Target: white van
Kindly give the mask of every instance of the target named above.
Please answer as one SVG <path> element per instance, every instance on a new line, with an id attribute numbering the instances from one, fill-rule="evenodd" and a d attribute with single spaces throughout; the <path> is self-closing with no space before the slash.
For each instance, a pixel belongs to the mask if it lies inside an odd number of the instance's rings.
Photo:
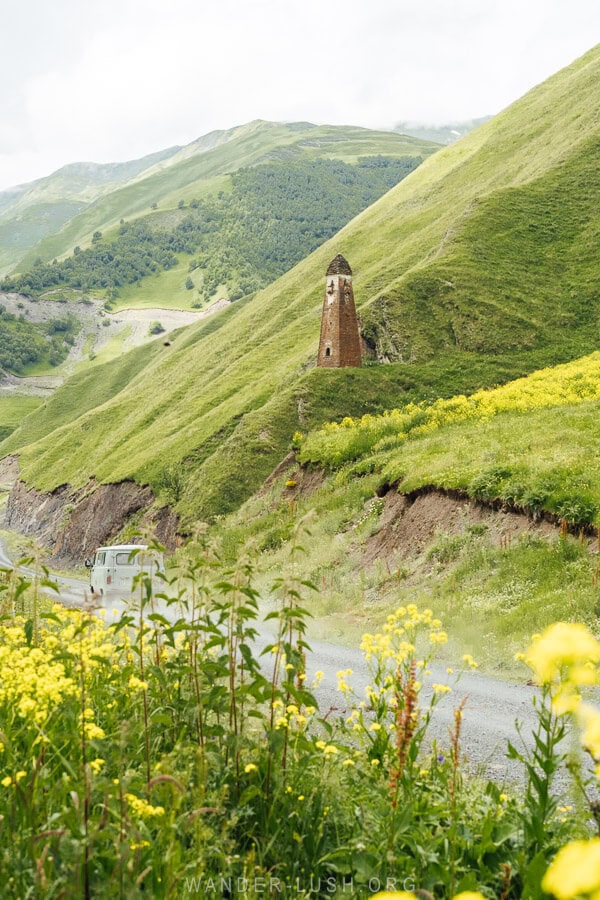
<path id="1" fill-rule="evenodd" d="M 133 579 L 143 571 L 153 577 L 160 571 L 164 571 L 163 555 L 154 553 L 150 556 L 146 552 L 148 546 L 128 544 L 99 547 L 93 557 L 85 560 L 85 566 L 90 569 L 90 588 L 93 593 L 104 595 L 118 593 L 126 596 L 131 594 L 133 586 Z M 132 551 L 138 551 L 133 556 Z"/>

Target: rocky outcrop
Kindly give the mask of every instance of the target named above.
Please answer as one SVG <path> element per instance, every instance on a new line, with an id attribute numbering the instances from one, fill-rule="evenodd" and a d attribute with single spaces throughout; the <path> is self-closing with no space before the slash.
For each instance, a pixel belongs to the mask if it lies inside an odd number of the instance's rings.
<path id="1" fill-rule="evenodd" d="M 131 481 L 109 484 L 99 484 L 93 479 L 83 488 L 76 490 L 67 485 L 61 486 L 46 494 L 18 479 L 14 484 L 8 499 L 5 520 L 6 527 L 33 537 L 49 549 L 55 564 L 78 565 L 100 545 L 110 542 L 128 523 L 134 514 L 141 528 L 150 528 L 158 540 L 170 549 L 176 546 L 178 520 L 176 514 L 167 507 L 158 509 L 154 507 L 154 497 L 150 488 Z"/>

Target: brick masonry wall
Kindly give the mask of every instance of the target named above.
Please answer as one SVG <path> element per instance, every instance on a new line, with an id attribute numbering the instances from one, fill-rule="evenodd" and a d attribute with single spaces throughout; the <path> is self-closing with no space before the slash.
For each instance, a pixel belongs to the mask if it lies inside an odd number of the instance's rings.
<path id="1" fill-rule="evenodd" d="M 321 367 L 337 368 L 350 366 L 359 367 L 362 363 L 361 340 L 356 312 L 350 268 L 343 257 L 337 257 L 330 265 L 326 279 L 326 285 L 323 306 L 320 338 L 317 365 Z"/>

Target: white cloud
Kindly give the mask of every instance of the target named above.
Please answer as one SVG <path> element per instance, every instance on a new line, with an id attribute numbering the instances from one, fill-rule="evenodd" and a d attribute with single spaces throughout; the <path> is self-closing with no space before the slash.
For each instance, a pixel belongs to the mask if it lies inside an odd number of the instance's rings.
<path id="1" fill-rule="evenodd" d="M 593 45 L 600 21 L 596 0 L 571 0 L 567 10 L 562 0 L 431 0 L 425 4 L 409 0 L 211 0 L 106 0 L 101 4 L 83 4 L 74 0 L 33 0 L 12 11 L 10 46 L 0 61 L 0 188 L 41 175 L 66 162 L 82 159 L 104 161 L 130 158 L 192 139 L 214 128 L 225 128 L 256 118 L 356 124 L 390 128 L 399 119 L 439 122 L 494 113 Z"/>

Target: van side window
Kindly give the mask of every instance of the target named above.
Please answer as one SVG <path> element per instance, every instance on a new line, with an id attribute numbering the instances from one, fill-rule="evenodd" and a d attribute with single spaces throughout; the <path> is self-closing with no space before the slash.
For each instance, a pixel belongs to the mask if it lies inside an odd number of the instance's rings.
<path id="1" fill-rule="evenodd" d="M 115 554 L 115 561 L 116 565 L 120 566 L 133 565 L 138 565 L 139 563 L 138 557 L 136 556 L 130 559 L 130 554 L 125 552 Z"/>
<path id="2" fill-rule="evenodd" d="M 105 563 L 105 556 L 106 556 L 105 552 L 101 552 L 103 553 L 97 553 L 96 556 L 94 563 L 96 565 L 104 565 Z"/>

